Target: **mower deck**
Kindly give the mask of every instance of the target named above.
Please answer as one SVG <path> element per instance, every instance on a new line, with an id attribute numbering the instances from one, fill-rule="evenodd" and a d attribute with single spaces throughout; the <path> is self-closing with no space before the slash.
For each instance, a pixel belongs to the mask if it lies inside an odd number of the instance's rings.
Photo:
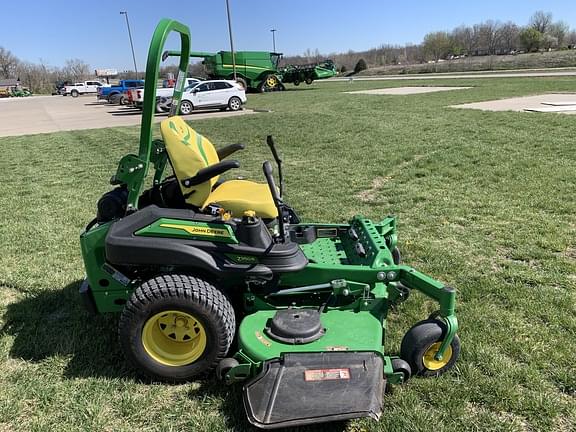
<path id="1" fill-rule="evenodd" d="M 271 310 L 258 311 L 246 316 L 242 321 L 238 331 L 239 345 L 243 347 L 242 353 L 256 362 L 279 357 L 288 350 L 292 352 L 325 352 L 354 350 L 355 351 L 380 351 L 382 347 L 383 326 L 380 318 L 369 313 L 358 313 L 348 310 L 341 310 L 333 309 L 321 314 L 321 322 L 324 334 L 318 340 L 302 344 L 280 342 L 267 335 L 266 329 L 277 311 Z"/>

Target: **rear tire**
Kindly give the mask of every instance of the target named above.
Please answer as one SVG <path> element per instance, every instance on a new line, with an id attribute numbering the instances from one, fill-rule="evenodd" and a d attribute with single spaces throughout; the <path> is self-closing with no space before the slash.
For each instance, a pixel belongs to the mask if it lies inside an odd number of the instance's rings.
<path id="1" fill-rule="evenodd" d="M 245 91 L 249 90 L 248 89 L 247 81 L 243 78 L 241 77 L 237 77 L 236 82 L 242 86 Z"/>
<path id="2" fill-rule="evenodd" d="M 234 96 L 230 98 L 228 103 L 228 107 L 230 110 L 231 111 L 237 111 L 241 109 L 242 105 L 240 98 Z"/>
<path id="3" fill-rule="evenodd" d="M 305 81 L 306 84 L 308 85 L 312 84 L 313 80 L 312 78 L 306 78 Z"/>
<path id="4" fill-rule="evenodd" d="M 235 317 L 233 308 L 226 296 L 213 285 L 205 280 L 187 275 L 163 275 L 148 280 L 134 290 L 121 315 L 119 325 L 119 341 L 126 357 L 140 372 L 151 378 L 173 382 L 182 382 L 213 369 L 227 354 L 235 334 Z"/>
<path id="5" fill-rule="evenodd" d="M 293 84 L 296 86 L 299 86 L 300 85 L 300 81 L 298 80 L 294 80 Z"/>
<path id="6" fill-rule="evenodd" d="M 180 104 L 180 113 L 183 115 L 187 115 L 191 113 L 194 109 L 192 103 L 186 100 L 182 100 Z"/>
<path id="7" fill-rule="evenodd" d="M 71 94 L 71 96 L 75 98 L 79 96 L 79 92 L 78 91 L 74 89 L 75 90 L 72 90 L 70 94 Z"/>
<path id="8" fill-rule="evenodd" d="M 402 341 L 401 346 L 401 358 L 407 361 L 410 365 L 413 375 L 428 376 L 438 376 L 444 373 L 453 367 L 459 357 L 460 351 L 460 341 L 458 335 L 455 335 L 451 344 L 445 352 L 443 360 L 436 360 L 433 358 L 439 347 L 445 335 L 446 327 L 442 321 L 436 320 L 425 320 L 417 323 L 407 332 Z"/>

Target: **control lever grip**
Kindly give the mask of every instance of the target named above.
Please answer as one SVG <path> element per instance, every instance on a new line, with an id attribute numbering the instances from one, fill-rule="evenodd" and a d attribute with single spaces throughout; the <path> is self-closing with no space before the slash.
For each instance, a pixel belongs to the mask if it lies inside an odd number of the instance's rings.
<path id="1" fill-rule="evenodd" d="M 282 197 L 284 189 L 284 184 L 282 166 L 282 160 L 279 155 L 275 146 L 275 144 L 272 136 L 268 135 L 266 139 L 267 145 L 269 146 L 278 168 L 279 192 L 279 196 Z"/>
<path id="2" fill-rule="evenodd" d="M 284 219 L 281 205 L 281 201 L 275 183 L 273 176 L 273 169 L 271 164 L 268 160 L 263 163 L 263 169 L 273 200 L 278 213 L 278 225 L 280 233 L 280 239 L 283 244 L 285 240 L 284 223 Z"/>
<path id="3" fill-rule="evenodd" d="M 278 206 L 280 199 L 273 176 L 273 169 L 271 164 L 268 160 L 263 163 L 263 170 L 268 184 L 273 198 L 276 205 Z"/>
<path id="4" fill-rule="evenodd" d="M 281 163 L 282 161 L 278 154 L 274 143 L 273 138 L 271 135 L 268 135 L 266 140 L 269 147 L 275 160 L 277 163 Z"/>

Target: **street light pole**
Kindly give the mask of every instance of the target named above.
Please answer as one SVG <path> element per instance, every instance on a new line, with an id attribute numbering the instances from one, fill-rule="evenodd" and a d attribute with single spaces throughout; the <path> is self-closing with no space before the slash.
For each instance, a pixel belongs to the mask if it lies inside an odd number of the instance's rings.
<path id="1" fill-rule="evenodd" d="M 278 30 L 274 29 L 269 30 L 271 31 L 273 40 L 273 50 L 274 54 L 276 52 L 275 41 L 275 32 Z"/>
<path id="2" fill-rule="evenodd" d="M 125 16 L 128 31 L 131 48 L 134 65 L 135 75 L 136 75 L 136 79 L 138 79 L 138 73 L 135 56 L 133 44 L 129 22 L 128 15 L 127 11 L 120 11 L 120 14 Z"/>
<path id="3" fill-rule="evenodd" d="M 231 22 L 230 9 L 229 4 L 229 0 L 226 0 L 227 15 L 228 23 L 229 34 L 231 53 L 232 58 L 233 74 L 233 78 L 235 82 L 237 79 L 236 71 L 235 54 L 234 50 L 233 41 Z"/>

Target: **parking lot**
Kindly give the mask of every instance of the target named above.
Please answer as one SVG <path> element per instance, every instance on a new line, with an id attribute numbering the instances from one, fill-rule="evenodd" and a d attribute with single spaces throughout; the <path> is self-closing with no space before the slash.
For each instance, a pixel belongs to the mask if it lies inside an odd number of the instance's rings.
<path id="1" fill-rule="evenodd" d="M 93 129 L 118 126 L 127 126 L 140 124 L 141 118 L 141 111 L 131 107 L 115 105 L 97 101 L 96 96 L 90 95 L 76 98 L 60 96 L 36 96 L 24 98 L 18 98 L 0 99 L 0 136 L 10 136 L 84 129 Z M 245 109 L 237 112 L 199 111 L 186 116 L 187 120 L 243 115 L 253 113 L 253 111 Z M 167 114 L 156 114 L 155 122 L 166 118 Z"/>

